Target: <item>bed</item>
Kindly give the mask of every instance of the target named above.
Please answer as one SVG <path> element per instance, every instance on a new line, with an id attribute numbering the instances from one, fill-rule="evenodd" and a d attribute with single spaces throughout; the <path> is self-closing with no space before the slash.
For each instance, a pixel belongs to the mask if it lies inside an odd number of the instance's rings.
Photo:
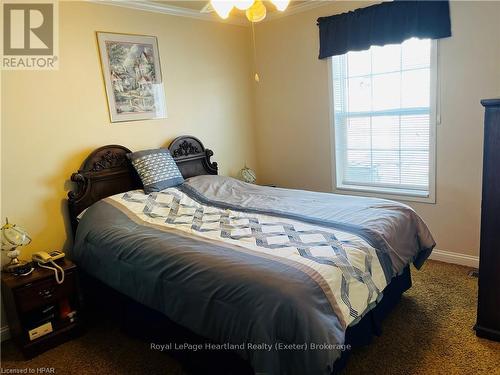
<path id="1" fill-rule="evenodd" d="M 255 373 L 278 374 L 327 374 L 341 370 L 350 352 L 345 345 L 355 346 L 368 343 L 373 334 L 380 334 L 380 323 L 411 284 L 409 265 L 421 266 L 435 245 L 432 236 L 419 216 L 406 205 L 386 200 L 256 186 L 218 175 L 218 165 L 210 160 L 213 155 L 196 137 L 182 136 L 171 142 L 169 149 L 186 181 L 181 186 L 146 195 L 141 189 L 141 182 L 125 156 L 131 151 L 120 145 L 104 146 L 91 153 L 71 180 L 76 183 L 76 190 L 69 193 L 69 209 L 75 241 L 69 256 L 89 275 L 148 309 L 161 313 L 177 324 L 211 341 L 214 349 L 229 349 L 249 363 Z"/>

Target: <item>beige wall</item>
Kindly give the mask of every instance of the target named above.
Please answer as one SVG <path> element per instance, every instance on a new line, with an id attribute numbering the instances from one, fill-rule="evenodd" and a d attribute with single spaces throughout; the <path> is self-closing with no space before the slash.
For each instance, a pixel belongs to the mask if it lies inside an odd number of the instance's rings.
<path id="1" fill-rule="evenodd" d="M 483 122 L 483 110 L 479 103 L 480 98 L 500 96 L 500 2 L 451 2 L 452 37 L 440 41 L 440 73 L 442 92 L 442 122 L 437 131 L 437 204 L 410 203 L 431 227 L 439 249 L 477 256 L 479 244 Z M 338 2 L 328 6 L 257 25 L 258 64 L 261 82 L 256 91 L 256 117 L 258 172 L 261 182 L 278 184 L 280 186 L 332 192 L 332 172 L 330 139 L 328 63 L 317 59 L 319 45 L 316 21 L 318 17 L 343 12 L 367 5 L 360 2 Z"/>
<path id="2" fill-rule="evenodd" d="M 71 186 L 68 180 L 70 174 L 78 169 L 85 156 L 96 147 L 112 143 L 121 144 L 135 150 L 166 145 L 176 136 L 184 134 L 197 135 L 214 153 L 223 174 L 235 175 L 245 162 L 254 166 L 253 107 L 253 84 L 251 76 L 249 41 L 249 28 L 81 2 L 60 4 L 60 71 L 11 71 L 2 73 L 2 216 L 25 227 L 32 235 L 33 241 L 22 254 L 25 259 L 34 251 L 66 248 L 68 225 L 65 203 L 66 195 Z M 110 124 L 95 35 L 96 30 L 151 35 L 158 37 L 169 119 L 161 120 Z"/>

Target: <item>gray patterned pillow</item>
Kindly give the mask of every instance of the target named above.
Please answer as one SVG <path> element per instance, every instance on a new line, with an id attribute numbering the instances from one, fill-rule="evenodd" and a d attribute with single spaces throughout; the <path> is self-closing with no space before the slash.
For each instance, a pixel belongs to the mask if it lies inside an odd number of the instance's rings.
<path id="1" fill-rule="evenodd" d="M 174 160 L 167 149 L 153 149 L 149 150 L 145 150 L 127 154 L 127 155 L 142 181 L 145 193 L 148 194 L 152 192 L 160 191 L 170 187 L 182 184 L 184 180 Z"/>

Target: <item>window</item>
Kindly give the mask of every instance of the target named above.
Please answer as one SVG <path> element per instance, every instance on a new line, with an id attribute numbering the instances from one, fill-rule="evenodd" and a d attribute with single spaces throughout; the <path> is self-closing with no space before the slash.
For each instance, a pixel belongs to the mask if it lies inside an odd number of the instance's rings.
<path id="1" fill-rule="evenodd" d="M 398 45 L 374 46 L 365 51 L 353 52 L 332 57 L 333 105 L 335 141 L 336 189 L 343 189 L 388 194 L 394 197 L 417 197 L 425 201 L 433 201 L 434 177 L 435 108 L 433 104 L 435 100 L 435 42 L 412 38 Z"/>

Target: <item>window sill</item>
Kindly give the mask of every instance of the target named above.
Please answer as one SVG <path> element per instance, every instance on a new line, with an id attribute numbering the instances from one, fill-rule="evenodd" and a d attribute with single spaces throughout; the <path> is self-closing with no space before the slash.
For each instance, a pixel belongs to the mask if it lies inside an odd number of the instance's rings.
<path id="1" fill-rule="evenodd" d="M 424 203 L 435 204 L 436 202 L 435 197 L 426 192 L 406 191 L 393 191 L 396 189 L 391 189 L 383 190 L 364 186 L 346 185 L 341 185 L 334 188 L 334 193 L 349 195 L 353 195 L 371 197 L 400 201 Z"/>

